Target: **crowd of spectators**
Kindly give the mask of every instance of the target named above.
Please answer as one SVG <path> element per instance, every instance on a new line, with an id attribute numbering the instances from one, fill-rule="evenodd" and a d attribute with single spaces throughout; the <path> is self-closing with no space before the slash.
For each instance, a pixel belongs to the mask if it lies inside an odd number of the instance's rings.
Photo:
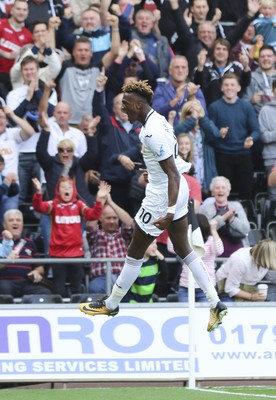
<path id="1" fill-rule="evenodd" d="M 242 200 L 252 200 L 255 194 L 254 173 L 262 173 L 268 199 L 276 200 L 276 179 L 272 176 L 276 169 L 275 142 L 276 66 L 276 0 L 166 0 L 51 0 L 0 0 L 0 223 L 4 242 L 9 236 L 6 231 L 10 231 L 14 244 L 8 258 L 16 258 L 33 253 L 36 258 L 35 244 L 26 237 L 20 210 L 27 203 L 31 203 L 35 189 L 40 196 L 34 195 L 35 208 L 40 211 L 38 229 L 44 239 L 43 256 L 53 256 L 52 244 L 58 240 L 52 226 L 58 226 L 61 237 L 68 231 L 57 225 L 55 210 L 71 201 L 80 208 L 77 222 L 88 242 L 87 255 L 91 257 L 124 257 L 133 229 L 133 220 L 147 183 L 139 137 L 141 123 L 130 123 L 122 108 L 122 85 L 130 81 L 148 80 L 154 91 L 152 106 L 174 126 L 179 145 L 179 156 L 192 164 L 189 174 L 185 173 L 196 213 L 200 210 L 207 252 L 212 270 L 216 256 L 229 257 L 234 253 L 251 255 L 239 250 L 248 245 L 246 239 L 250 230 L 249 217 L 242 205 Z M 92 263 L 89 285 L 81 285 L 82 273 L 77 274 L 70 263 L 57 273 L 58 264 L 46 268 L 29 265 L 22 267 L 20 276 L 14 279 L 19 267 L 3 263 L 0 270 L 0 294 L 20 295 L 34 293 L 47 294 L 55 289 L 41 285 L 42 278 L 51 278 L 56 285 L 56 292 L 64 297 L 81 290 L 96 293 L 106 293 L 105 264 Z M 157 240 L 157 248 L 147 254 L 149 260 L 129 296 L 139 292 L 139 285 L 145 286 L 144 275 L 152 264 L 155 271 L 146 301 L 152 301 L 152 293 L 162 286 L 162 296 L 180 289 L 181 299 L 187 299 L 187 279 L 185 266 L 166 267 L 161 283 L 157 260 L 174 255 L 165 232 Z M 80 221 L 79 214 L 90 218 L 88 211 L 99 198 L 98 188 L 104 180 L 111 190 L 103 195 L 105 205 L 92 222 Z M 55 201 L 61 177 L 68 179 L 76 192 L 71 199 Z M 112 264 L 112 282 L 122 267 L 120 262 Z M 236 234 L 234 242 L 229 239 L 229 225 Z M 239 291 L 230 289 L 227 294 L 234 298 Z M 250 301 L 261 300 L 258 296 L 251 296 Z M 69 221 L 69 217 L 59 217 L 59 221 Z M 231 193 L 236 193 L 236 200 L 232 202 Z M 269 188 L 265 180 L 270 175 Z M 257 267 L 269 268 L 266 263 Z M 77 264 L 80 272 L 84 266 Z"/>

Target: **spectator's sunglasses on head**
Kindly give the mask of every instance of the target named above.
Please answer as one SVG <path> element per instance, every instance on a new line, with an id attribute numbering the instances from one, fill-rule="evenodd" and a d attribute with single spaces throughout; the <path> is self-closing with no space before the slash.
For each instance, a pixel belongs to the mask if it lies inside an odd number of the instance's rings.
<path id="1" fill-rule="evenodd" d="M 66 148 L 59 147 L 58 149 L 58 153 L 63 153 L 68 152 L 66 153 L 71 153 L 75 150 L 71 147 L 64 147 Z"/>

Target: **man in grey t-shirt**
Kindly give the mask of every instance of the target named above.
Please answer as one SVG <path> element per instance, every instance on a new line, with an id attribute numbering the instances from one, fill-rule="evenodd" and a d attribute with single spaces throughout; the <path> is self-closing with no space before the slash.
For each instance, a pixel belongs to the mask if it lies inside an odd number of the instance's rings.
<path id="1" fill-rule="evenodd" d="M 70 124 L 79 124 L 83 113 L 87 112 L 91 113 L 93 94 L 94 95 L 96 79 L 100 71 L 100 69 L 109 67 L 117 55 L 117 53 L 120 43 L 120 38 L 118 24 L 118 17 L 112 15 L 108 20 L 111 27 L 111 49 L 104 56 L 99 64 L 93 64 L 93 55 L 89 38 L 82 36 L 76 39 L 74 43 L 73 54 L 74 60 L 69 63 L 64 61 L 61 72 L 58 78 L 61 95 L 61 100 L 70 104 L 72 111 L 72 115 L 70 120 Z"/>

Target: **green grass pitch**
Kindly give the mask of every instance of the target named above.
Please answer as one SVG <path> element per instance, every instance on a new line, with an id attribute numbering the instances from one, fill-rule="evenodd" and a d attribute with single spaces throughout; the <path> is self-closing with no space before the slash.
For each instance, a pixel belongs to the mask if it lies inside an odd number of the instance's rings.
<path id="1" fill-rule="evenodd" d="M 235 388 L 231 387 L 195 389 L 195 390 L 179 387 L 149 387 L 145 388 L 141 387 L 103 388 L 89 388 L 77 389 L 73 388 L 63 389 L 27 389 L 23 388 L 11 389 L 1 389 L 0 397 L 2 400 L 81 400 L 154 400 L 233 400 L 276 399 L 276 386 L 274 387 L 239 387 Z"/>

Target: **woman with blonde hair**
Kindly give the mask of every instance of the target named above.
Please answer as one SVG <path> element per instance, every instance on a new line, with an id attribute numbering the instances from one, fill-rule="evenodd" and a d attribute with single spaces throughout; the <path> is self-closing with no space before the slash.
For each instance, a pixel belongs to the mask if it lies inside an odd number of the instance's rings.
<path id="1" fill-rule="evenodd" d="M 230 298 L 233 298 L 237 301 L 265 301 L 267 297 L 258 291 L 257 284 L 264 279 L 276 285 L 276 242 L 268 239 L 264 239 L 252 247 L 253 248 L 248 247 L 240 249 L 234 252 L 224 264 L 217 270 L 216 275 L 219 289 L 219 293 L 225 292 Z M 269 300 L 276 300 L 270 296 Z"/>
<path id="2" fill-rule="evenodd" d="M 178 148 L 178 155 L 184 160 L 193 164 L 194 160 L 194 148 L 191 136 L 189 134 L 185 133 L 181 133 L 177 136 Z"/>
<path id="3" fill-rule="evenodd" d="M 202 187 L 199 181 L 194 175 L 195 171 L 193 166 L 194 160 L 194 148 L 191 136 L 185 133 L 182 133 L 177 136 L 178 148 L 178 158 L 180 158 L 187 162 L 191 163 L 192 167 L 190 168 L 189 172 L 185 172 L 182 174 L 186 180 L 189 188 L 189 199 L 193 200 L 194 207 L 194 211 L 197 213 L 200 206 L 202 202 Z"/>

